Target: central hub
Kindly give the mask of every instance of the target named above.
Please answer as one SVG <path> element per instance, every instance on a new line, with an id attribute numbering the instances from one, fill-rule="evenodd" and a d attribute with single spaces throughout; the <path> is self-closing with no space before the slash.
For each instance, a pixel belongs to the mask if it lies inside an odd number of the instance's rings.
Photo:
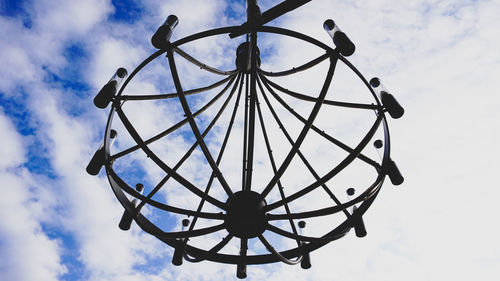
<path id="1" fill-rule="evenodd" d="M 250 73 L 251 67 L 251 55 L 250 44 L 246 42 L 240 44 L 237 49 L 236 52 L 236 60 L 235 62 L 237 67 L 245 73 Z M 258 47 L 256 47 L 256 66 L 259 67 L 261 63 L 260 58 L 260 51 Z"/>
<path id="2" fill-rule="evenodd" d="M 263 209 L 266 205 L 266 202 L 261 197 L 259 193 L 252 191 L 238 191 L 228 198 L 227 203 L 226 201 L 228 207 L 226 215 L 225 224 L 227 231 L 238 238 L 251 238 L 256 237 L 264 232 L 267 224 L 267 220 Z"/>

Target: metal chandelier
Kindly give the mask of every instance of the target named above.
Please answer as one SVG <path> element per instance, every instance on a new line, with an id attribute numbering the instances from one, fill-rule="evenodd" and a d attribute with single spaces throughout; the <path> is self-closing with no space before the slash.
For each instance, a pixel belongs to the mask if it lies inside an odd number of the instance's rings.
<path id="1" fill-rule="evenodd" d="M 378 194 L 387 175 L 394 185 L 403 184 L 403 178 L 390 154 L 390 139 L 386 114 L 397 120 L 405 111 L 377 77 L 367 80 L 347 58 L 355 52 L 355 45 L 332 19 L 325 20 L 323 27 L 334 43 L 329 46 L 300 32 L 264 25 L 280 16 L 305 4 L 311 0 L 287 0 L 262 13 L 255 0 L 247 0 L 247 21 L 241 25 L 206 30 L 171 42 L 170 38 L 179 19 L 171 14 L 152 37 L 151 42 L 157 50 L 128 75 L 128 71 L 120 67 L 93 100 L 98 108 L 111 107 L 102 145 L 96 152 L 87 167 L 88 174 L 97 175 L 104 165 L 113 192 L 125 210 L 118 227 L 128 231 L 133 221 L 142 229 L 173 248 L 172 263 L 180 266 L 184 260 L 191 262 L 209 261 L 236 265 L 237 278 L 246 278 L 246 265 L 280 262 L 301 265 L 304 270 L 311 267 L 310 252 L 346 235 L 353 229 L 357 237 L 364 237 L 366 233 L 363 216 Z M 278 71 L 265 70 L 264 65 L 272 56 L 259 49 L 258 39 L 261 35 L 290 38 L 309 44 L 320 50 L 321 55 L 301 65 Z M 172 117 L 173 124 L 150 137 L 141 134 L 124 110 L 125 105 L 139 102 L 174 103 L 181 108 L 182 117 Z M 352 144 L 333 136 L 329 126 L 319 124 L 319 115 L 326 110 L 342 110 L 371 113 L 370 126 L 360 139 Z M 217 36 L 229 36 L 235 53 L 235 69 L 225 70 L 210 66 L 181 49 L 189 43 Z M 127 94 L 129 83 L 155 61 L 167 64 L 170 77 L 163 77 L 175 90 L 168 94 Z M 333 78 L 339 63 L 349 70 L 361 85 L 371 102 L 352 102 L 330 99 Z M 289 89 L 277 81 L 282 78 L 294 77 L 321 64 L 328 69 L 322 84 L 310 94 Z M 125 158 L 139 152 L 164 175 L 156 183 L 132 182 L 127 175 L 132 169 Z M 223 77 L 212 84 L 187 90 L 182 85 L 183 78 L 178 69 L 178 57 L 196 66 L 198 70 Z M 193 143 L 173 165 L 152 147 L 157 143 L 174 136 Z M 369 184 L 361 186 L 341 185 L 334 180 L 355 162 L 369 167 L 371 175 L 363 173 L 360 177 L 373 177 Z M 305 148 L 311 135 L 325 143 L 320 149 L 335 148 L 343 153 L 341 158 L 311 159 Z M 118 138 L 113 119 L 117 117 L 135 144 L 128 148 L 114 152 L 112 144 Z M 165 198 L 178 190 L 187 194 L 191 208 Z M 194 162 L 192 154 L 198 152 L 199 166 L 208 169 L 194 176 L 184 167 Z M 327 206 L 310 199 L 314 192 L 329 201 Z M 373 159 L 365 154 L 367 150 L 376 151 L 380 157 Z M 318 229 L 315 234 L 311 225 L 319 221 Z M 124 168 L 117 169 L 116 164 L 125 160 Z M 319 163 L 333 163 L 336 159 L 338 163 L 329 167 Z M 295 132 L 290 128 L 292 123 L 297 124 Z M 255 159 L 267 159 L 265 165 Z M 291 167 L 299 162 L 301 169 Z M 311 177 L 309 182 L 298 179 Z M 282 157 L 276 156 L 281 148 Z M 236 146 L 240 153 L 233 153 Z M 329 227 L 327 222 L 336 223 Z"/>

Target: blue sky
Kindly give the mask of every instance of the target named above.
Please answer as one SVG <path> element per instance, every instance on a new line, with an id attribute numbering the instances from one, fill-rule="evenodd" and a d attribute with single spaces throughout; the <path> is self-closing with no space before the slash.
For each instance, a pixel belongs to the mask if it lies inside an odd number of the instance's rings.
<path id="1" fill-rule="evenodd" d="M 324 19 L 333 18 L 356 44 L 356 53 L 349 59 L 368 77 L 379 76 L 406 109 L 403 119 L 390 121 L 393 157 L 406 178 L 404 185 L 396 187 L 387 182 L 374 204 L 364 216 L 369 236 L 360 239 L 351 234 L 311 254 L 313 268 L 308 270 L 282 264 L 248 267 L 248 280 L 331 280 L 332 276 L 340 280 L 493 280 L 500 275 L 500 227 L 495 219 L 500 193 L 497 182 L 500 131 L 497 82 L 500 77 L 500 61 L 497 54 L 500 47 L 500 3 L 493 1 L 342 1 L 315 0 L 271 23 L 307 34 L 327 44 L 332 42 L 322 28 Z M 115 1 L 83 0 L 76 3 L 56 0 L 14 1 L 0 0 L 0 130 L 3 135 L 0 150 L 0 211 L 3 215 L 0 225 L 0 280 L 235 280 L 235 267 L 204 262 L 173 267 L 170 262 L 172 250 L 134 225 L 127 233 L 117 227 L 123 209 L 113 195 L 103 171 L 96 177 L 87 176 L 84 168 L 101 141 L 108 112 L 93 106 L 92 98 L 121 65 L 130 71 L 155 50 L 150 43 L 151 35 L 170 13 L 180 18 L 172 40 L 206 29 L 243 23 L 244 1 Z M 144 136 L 151 135 L 183 116 L 176 101 L 165 103 L 132 103 L 125 108 Z M 275 70 L 298 65 L 311 56 L 308 48 L 282 38 L 262 35 L 262 66 Z M 187 51 L 212 65 L 226 69 L 233 67 L 234 41 L 219 37 L 213 41 L 194 42 L 185 46 Z M 143 181 L 149 188 L 164 174 L 138 153 L 117 164 L 117 168 L 129 182 Z M 158 60 L 130 85 L 131 93 L 163 93 L 172 89 L 172 83 L 165 80 L 165 61 Z M 348 115 L 345 120 L 325 110 L 320 117 L 331 121 L 332 133 L 347 140 L 358 137 L 364 115 Z M 181 132 L 154 147 L 166 159 L 178 159 L 194 140 Z M 180 172 L 197 184 L 207 174 L 201 151 L 196 151 Z M 178 61 L 185 88 L 200 86 L 216 79 Z M 279 80 L 293 88 L 306 90 L 324 76 L 325 65 L 320 65 L 318 69 L 304 74 L 300 79 Z M 306 145 L 319 168 L 331 165 L 322 155 L 321 143 L 312 138 Z M 192 204 L 185 192 L 159 193 L 157 199 L 185 206 Z M 145 208 L 146 213 L 170 229 L 177 228 L 180 217 L 169 217 Z M 118 123 L 119 137 L 115 149 L 126 149 L 133 141 Z M 351 87 L 349 74 L 340 71 L 335 88 Z M 209 146 L 217 144 L 223 128 L 209 136 Z M 265 10 L 279 2 L 260 0 L 261 9 Z M 208 100 L 194 97 L 188 101 L 195 107 Z M 288 175 L 298 183 L 307 179 Z M 259 165 L 264 176 L 268 164 Z M 222 167 L 231 166 L 231 157 Z"/>

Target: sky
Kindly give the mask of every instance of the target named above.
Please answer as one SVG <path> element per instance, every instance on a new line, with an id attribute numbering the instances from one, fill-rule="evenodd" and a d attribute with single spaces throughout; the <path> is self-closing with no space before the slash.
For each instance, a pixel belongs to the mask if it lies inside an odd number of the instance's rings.
<path id="1" fill-rule="evenodd" d="M 388 1 L 313 1 L 268 24 L 301 32 L 333 47 L 331 40 L 321 27 L 325 19 L 332 18 L 356 45 L 356 52 L 349 59 L 368 79 L 377 75 L 405 108 L 405 115 L 399 120 L 388 118 L 391 135 L 391 154 L 405 178 L 403 185 L 394 186 L 387 180 L 373 205 L 363 217 L 369 235 L 359 239 L 352 233 L 311 253 L 312 268 L 307 270 L 279 263 L 247 267 L 248 280 L 497 280 L 500 275 L 500 226 L 496 220 L 500 191 L 497 183 L 500 132 L 497 83 L 500 78 L 500 32 L 500 1 Z M 240 24 L 245 21 L 244 1 L 204 0 L 174 1 L 116 1 L 82 0 L 77 2 L 53 0 L 19 1 L 0 0 L 0 130 L 2 134 L 0 150 L 0 214 L 0 280 L 235 280 L 235 266 L 208 262 L 188 263 L 176 268 L 170 263 L 173 250 L 135 225 L 126 233 L 117 227 L 123 210 L 110 188 L 104 171 L 94 178 L 85 172 L 86 165 L 102 141 L 109 108 L 102 111 L 93 105 L 92 99 L 119 66 L 131 70 L 156 50 L 150 44 L 150 37 L 169 14 L 176 14 L 180 21 L 172 36 L 173 41 L 207 29 Z M 322 53 L 318 49 L 280 36 L 259 34 L 262 68 L 277 71 L 299 65 Z M 143 137 L 151 136 L 183 118 L 179 102 L 173 99 L 167 102 L 128 102 L 124 109 Z M 317 122 L 346 142 L 357 141 L 374 119 L 373 113 L 341 112 L 321 109 Z M 241 40 L 219 36 L 184 45 L 183 49 L 208 64 L 227 70 L 234 69 L 234 51 Z M 173 90 L 167 60 L 161 57 L 145 69 L 127 86 L 128 94 L 156 94 Z M 116 169 L 131 185 L 143 181 L 147 190 L 165 174 L 139 151 L 116 162 Z M 170 165 L 182 156 L 195 140 L 182 130 L 158 142 L 152 149 Z M 360 101 L 370 98 L 345 66 L 340 66 L 332 84 L 339 100 Z M 325 173 L 338 158 L 321 140 L 310 137 L 303 146 L 319 173 Z M 323 63 L 296 78 L 277 80 L 293 89 L 312 92 L 323 82 L 328 65 Z M 176 56 L 184 89 L 203 87 L 222 78 L 207 74 Z M 205 181 L 209 168 L 198 148 L 179 172 L 198 186 Z M 193 206 L 189 193 L 170 182 L 169 191 L 161 191 L 156 198 L 181 207 Z M 336 184 L 340 193 L 349 185 L 362 185 L 374 177 L 360 167 L 342 175 Z M 181 217 L 162 214 L 149 207 L 142 212 L 166 229 L 179 231 Z M 240 161 L 241 148 L 233 145 L 221 165 L 229 180 L 238 179 L 240 170 L 230 169 Z M 270 174 L 262 142 L 257 146 L 255 186 L 261 185 Z M 285 175 L 291 188 L 305 185 L 311 178 L 303 173 L 303 167 L 292 161 L 290 172 Z M 276 144 L 287 142 L 276 126 L 269 122 L 270 137 L 275 140 L 276 157 L 279 164 L 287 150 Z M 117 121 L 118 139 L 113 148 L 119 151 L 132 146 L 133 140 Z M 300 211 L 321 203 L 326 195 L 318 192 L 311 195 L 309 203 L 299 202 L 293 206 Z M 214 151 L 226 127 L 217 125 L 207 139 L 208 147 Z M 205 96 L 192 96 L 188 101 L 193 108 L 199 108 L 218 92 L 214 90 Z M 203 129 L 222 102 L 223 98 L 197 119 Z M 298 134 L 298 126 L 290 116 L 282 115 L 294 139 Z M 308 113 L 312 107 L 287 98 L 299 112 Z M 280 1 L 260 0 L 260 7 L 263 12 Z M 216 236 L 192 241 L 201 245 L 224 236 Z M 224 198 L 220 185 L 214 185 L 213 197 Z M 241 139 L 242 127 L 234 127 L 235 144 Z M 311 223 L 307 231 L 322 231 L 322 225 Z M 370 146 L 365 152 L 376 159 L 377 152 Z M 220 121 L 229 121 L 229 114 L 224 114 Z M 255 242 L 257 252 L 266 250 Z M 360 98 L 349 93 L 364 92 Z M 228 251 L 238 249 L 230 244 Z"/>

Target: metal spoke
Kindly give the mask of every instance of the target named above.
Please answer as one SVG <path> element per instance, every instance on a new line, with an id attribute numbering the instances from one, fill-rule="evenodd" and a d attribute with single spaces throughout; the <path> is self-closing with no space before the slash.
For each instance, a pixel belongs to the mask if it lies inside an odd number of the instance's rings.
<path id="1" fill-rule="evenodd" d="M 330 58 L 331 62 L 323 87 L 315 104 L 312 110 L 308 119 L 299 135 L 294 145 L 281 165 L 278 171 L 265 188 L 261 194 L 264 199 L 274 186 L 279 179 L 283 174 L 305 138 L 314 120 L 318 113 L 329 87 L 333 77 L 338 55 L 336 55 Z"/>
<path id="2" fill-rule="evenodd" d="M 202 69 L 206 70 L 212 73 L 222 75 L 228 75 L 235 74 L 238 70 L 238 69 L 227 71 L 220 70 L 213 67 L 211 67 L 201 62 L 188 54 L 180 49 L 179 47 L 174 47 L 173 50 L 190 62 L 196 65 Z"/>
<path id="3" fill-rule="evenodd" d="M 264 120 L 262 114 L 258 97 L 256 97 L 256 102 L 258 115 L 263 136 L 266 147 L 267 152 L 274 174 L 278 173 L 274 158 L 272 154 L 272 150 L 267 133 Z M 284 189 L 281 183 L 281 180 L 278 180 L 277 183 L 281 198 L 285 199 Z M 289 219 L 290 226 L 294 234 L 298 234 L 297 233 L 296 227 L 292 219 Z M 290 210 L 288 204 L 284 204 L 284 207 L 287 214 L 290 214 Z M 264 95 L 263 90 L 259 82 L 260 89 L 262 94 Z M 300 241 L 298 239 L 296 244 L 300 245 Z"/>
<path id="4" fill-rule="evenodd" d="M 269 109 L 282 132 L 292 146 L 293 148 L 294 143 L 291 137 L 287 131 L 284 125 L 279 118 L 276 113 L 268 99 L 260 82 L 258 79 L 258 84 L 260 88 L 262 94 Z M 312 174 L 316 181 L 320 180 L 319 176 L 299 149 L 298 148 L 297 154 L 302 161 L 306 166 L 310 173 Z M 324 182 L 321 186 L 322 186 L 325 191 L 336 204 L 340 205 L 341 203 L 333 193 L 326 185 Z M 344 210 L 344 214 L 348 217 L 350 217 L 350 213 L 346 210 Z M 284 207 L 287 207 L 286 203 Z M 286 212 L 289 214 L 289 211 Z"/>
<path id="5" fill-rule="evenodd" d="M 199 212 L 171 206 L 163 204 L 154 200 L 148 199 L 143 195 L 139 193 L 134 189 L 127 184 L 112 170 L 110 170 L 108 175 L 112 178 L 111 183 L 113 189 L 122 190 L 135 197 L 146 202 L 148 204 L 152 206 L 165 211 L 183 215 L 192 216 L 196 215 L 203 218 L 210 219 L 224 220 L 225 216 L 223 213 L 211 213 Z M 140 207 L 136 207 L 132 213 L 139 215 Z M 126 198 L 124 195 L 124 199 Z"/>
<path id="6" fill-rule="evenodd" d="M 202 135 L 204 138 L 208 134 L 215 124 L 231 99 L 235 91 L 239 81 L 241 77 L 239 74 L 238 78 L 226 100 L 219 110 L 214 118 L 209 125 L 205 130 Z M 189 157 L 198 145 L 197 140 L 184 155 L 178 163 L 174 166 L 173 170 L 176 172 Z M 168 173 L 153 190 L 147 195 L 146 199 L 149 200 L 153 197 L 168 180 L 171 177 Z M 143 199 L 138 206 L 138 208 L 142 207 L 147 202 Z M 204 193 L 208 195 L 207 189 Z M 239 100 L 239 95 L 238 98 Z"/>
<path id="7" fill-rule="evenodd" d="M 175 131 L 183 126 L 188 123 L 188 118 L 186 118 L 170 127 L 164 131 L 144 141 L 145 144 L 148 145 L 162 138 Z M 227 91 L 234 80 L 237 76 L 232 76 L 232 78 L 226 86 L 215 96 L 206 104 L 201 108 L 193 114 L 193 117 L 197 117 L 209 108 Z M 115 160 L 128 154 L 135 151 L 140 148 L 138 144 L 127 149 L 115 154 L 111 156 L 111 159 Z"/>
<path id="8" fill-rule="evenodd" d="M 290 265 L 294 265 L 300 263 L 302 260 L 303 256 L 297 257 L 297 259 L 295 260 L 291 260 L 286 258 L 277 251 L 272 246 L 264 237 L 263 235 L 259 235 L 258 237 L 259 239 L 264 245 L 268 251 L 275 255 L 277 257 L 283 262 Z"/>
<path id="9" fill-rule="evenodd" d="M 168 51 L 167 55 L 169 62 L 173 80 L 176 88 L 179 94 L 179 99 L 183 108 L 189 123 L 202 151 L 215 174 L 216 174 L 219 181 L 225 191 L 229 195 L 233 193 L 224 178 L 222 174 L 216 165 L 201 135 L 197 125 L 192 114 L 183 92 L 178 75 L 172 51 Z"/>
<path id="10" fill-rule="evenodd" d="M 325 99 L 323 102 L 324 104 L 342 107 L 362 109 L 377 110 L 382 109 L 382 107 L 377 105 L 371 104 L 367 104 L 353 103 L 334 101 Z M 305 101 L 316 102 L 317 100 L 316 98 L 295 92 L 284 88 L 266 78 L 265 76 L 261 75 L 261 79 L 276 89 L 282 92 L 291 96 Z"/>
<path id="11" fill-rule="evenodd" d="M 285 237 L 293 239 L 296 237 L 302 241 L 306 242 L 321 243 L 321 242 L 326 243 L 333 241 L 340 238 L 344 236 L 348 233 L 351 227 L 348 223 L 347 225 L 348 219 L 344 223 L 339 226 L 329 233 L 321 237 L 315 237 L 300 235 L 295 236 L 295 235 L 289 232 L 276 227 L 269 224 L 267 228 L 268 230 Z M 296 248 L 299 249 L 301 248 Z"/>
<path id="12" fill-rule="evenodd" d="M 199 262 L 203 261 L 207 259 L 218 252 L 228 244 L 233 237 L 233 235 L 229 234 L 227 235 L 222 240 L 222 241 L 217 244 L 204 254 L 203 256 L 194 258 L 191 257 L 186 253 L 183 255 L 185 259 L 191 262 Z M 187 241 L 187 239 L 184 240 Z"/>
<path id="13" fill-rule="evenodd" d="M 122 95 L 116 98 L 119 100 L 125 101 L 132 100 L 155 100 L 175 98 L 178 97 L 178 93 L 168 93 L 170 94 L 148 95 Z M 215 88 L 223 84 L 236 76 L 236 74 L 232 74 L 227 77 L 216 82 L 208 86 L 189 90 L 187 90 L 183 93 L 186 95 L 191 95 L 207 91 Z"/>
<path id="14" fill-rule="evenodd" d="M 277 72 L 270 72 L 260 69 L 259 68 L 259 72 L 267 76 L 275 77 L 286 76 L 288 75 L 297 73 L 308 69 L 320 63 L 330 57 L 331 56 L 327 53 L 324 54 L 302 65 L 297 67 L 293 67 L 293 68 L 288 70 Z"/>
<path id="15" fill-rule="evenodd" d="M 201 236 L 216 232 L 224 229 L 225 227 L 224 223 L 213 226 L 199 229 L 198 229 L 191 231 L 169 232 L 157 232 L 149 231 L 145 228 L 143 228 L 145 231 L 159 238 L 161 237 L 164 238 L 183 238 Z"/>
<path id="16" fill-rule="evenodd" d="M 235 88 L 239 81 L 239 88 L 238 92 L 232 113 L 230 121 L 228 125 L 224 139 L 220 149 L 218 157 L 215 164 L 219 165 L 223 157 L 225 149 L 229 139 L 232 129 L 236 115 L 240 100 L 242 92 L 243 80 L 242 74 L 239 74 L 238 81 L 235 85 Z M 208 194 L 212 185 L 215 175 L 216 174 L 212 173 L 205 190 L 205 193 Z M 189 230 L 192 230 L 197 222 L 198 216 L 194 215 L 193 219 L 189 227 Z M 197 212 L 201 212 L 202 209 L 205 202 L 204 198 L 202 198 L 197 208 Z M 187 240 L 184 242 L 187 243 Z"/>
<path id="17" fill-rule="evenodd" d="M 262 79 L 262 83 L 268 90 L 275 99 L 284 107 L 299 120 L 303 123 L 306 123 L 307 120 L 290 107 L 267 83 L 265 79 Z M 347 145 L 331 136 L 320 129 L 313 124 L 311 127 L 311 129 L 326 139 L 339 147 L 347 152 L 352 153 L 353 149 Z M 358 158 L 367 163 L 378 169 L 382 168 L 377 162 L 371 159 L 360 153 Z M 262 74 L 258 77 L 263 78 Z M 261 81 L 261 79 L 258 80 Z"/>
<path id="18" fill-rule="evenodd" d="M 119 116 L 127 130 L 139 146 L 147 155 L 152 160 L 162 169 L 173 178 L 182 185 L 195 194 L 205 199 L 221 209 L 225 209 L 225 204 L 222 202 L 212 197 L 205 194 L 198 188 L 171 168 L 165 163 L 154 153 L 150 149 L 145 143 L 139 135 L 124 113 L 121 107 L 116 107 L 115 111 Z"/>
<path id="19" fill-rule="evenodd" d="M 289 196 L 284 200 L 279 201 L 264 207 L 264 210 L 269 211 L 279 207 L 284 204 L 292 201 L 310 192 L 322 184 L 326 182 L 332 178 L 336 175 L 351 163 L 358 155 L 363 148 L 367 145 L 368 141 L 372 138 L 379 126 L 381 122 L 383 117 L 379 116 L 368 133 L 367 134 L 350 154 L 334 168 L 324 176 L 318 181 Z"/>

